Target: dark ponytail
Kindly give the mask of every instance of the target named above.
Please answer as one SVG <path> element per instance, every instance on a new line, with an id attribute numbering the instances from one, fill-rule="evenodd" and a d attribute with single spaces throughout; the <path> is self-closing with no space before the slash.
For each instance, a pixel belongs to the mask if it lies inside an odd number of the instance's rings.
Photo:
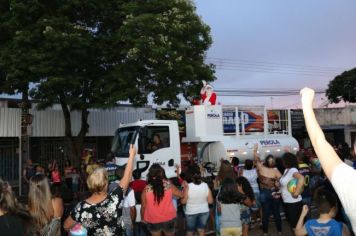
<path id="1" fill-rule="evenodd" d="M 194 183 L 196 185 L 200 185 L 202 181 L 202 179 L 200 169 L 198 165 L 191 165 L 193 166 L 189 166 L 187 171 L 186 174 L 186 179 L 188 183 Z"/>
<path id="2" fill-rule="evenodd" d="M 237 184 L 242 186 L 242 189 L 245 195 L 250 198 L 251 201 L 255 200 L 255 198 L 253 190 L 250 184 L 246 178 L 241 176 L 236 179 Z"/>
<path id="3" fill-rule="evenodd" d="M 155 202 L 160 203 L 164 196 L 164 187 L 165 173 L 163 168 L 158 164 L 154 164 L 150 167 L 148 175 L 148 183 L 152 188 Z"/>

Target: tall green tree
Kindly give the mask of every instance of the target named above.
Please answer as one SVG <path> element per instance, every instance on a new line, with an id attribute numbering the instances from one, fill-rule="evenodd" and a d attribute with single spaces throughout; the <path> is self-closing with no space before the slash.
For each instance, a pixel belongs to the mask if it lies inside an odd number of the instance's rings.
<path id="1" fill-rule="evenodd" d="M 33 82 L 34 87 L 31 91 L 31 96 L 39 101 L 39 108 L 49 107 L 55 103 L 61 104 L 65 121 L 65 135 L 68 142 L 69 154 L 73 161 L 77 160 L 83 146 L 84 138 L 89 129 L 88 116 L 91 108 L 105 108 L 115 106 L 121 101 L 128 101 L 136 105 L 146 104 L 150 96 L 156 104 L 167 103 L 178 106 L 180 93 L 186 98 L 199 92 L 201 80 L 213 81 L 214 67 L 204 63 L 205 54 L 212 42 L 209 28 L 197 15 L 193 3 L 188 0 L 152 0 L 148 1 L 130 0 L 30 0 L 26 1 L 14 0 L 0 7 L 5 16 L 1 18 L 0 29 L 9 35 L 1 40 L 0 53 L 0 70 L 3 80 L 8 80 L 10 85 L 14 85 L 13 81 L 25 77 L 26 83 Z M 82 122 L 79 134 L 73 134 L 70 119 L 73 110 L 81 112 Z M 10 46 L 12 40 L 22 34 L 32 44 Z M 31 20 L 29 24 L 20 25 L 14 22 L 23 17 Z M 24 77 L 20 77 L 14 71 L 25 69 Z M 7 91 L 18 92 L 17 85 Z M 33 76 L 26 77 L 29 70 Z M 25 13 L 23 9 L 31 9 Z M 16 56 L 10 57 L 14 51 Z M 24 61 L 28 64 L 19 63 Z"/>
<path id="2" fill-rule="evenodd" d="M 356 68 L 346 71 L 341 74 L 337 76 L 331 81 L 330 81 L 328 85 L 328 89 L 326 91 L 326 95 L 331 102 L 333 103 L 337 103 L 341 101 L 349 102 L 354 103 L 356 102 Z"/>
<path id="3" fill-rule="evenodd" d="M 27 1 L 25 4 L 20 1 L 6 1 L 2 0 L 0 3 L 0 92 L 2 92 L 13 95 L 13 94 L 22 93 L 24 101 L 28 101 L 29 85 L 32 82 L 36 82 L 40 79 L 37 68 L 38 63 L 43 59 L 38 53 L 36 49 L 40 46 L 41 29 L 36 26 L 36 18 L 41 14 L 36 6 L 36 1 Z"/>

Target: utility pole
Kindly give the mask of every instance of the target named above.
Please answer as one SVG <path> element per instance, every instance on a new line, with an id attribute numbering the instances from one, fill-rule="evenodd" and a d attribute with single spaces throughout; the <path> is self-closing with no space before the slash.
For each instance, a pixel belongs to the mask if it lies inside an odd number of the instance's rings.
<path id="1" fill-rule="evenodd" d="M 27 161 L 30 157 L 29 132 L 29 125 L 32 124 L 32 116 L 29 112 L 31 105 L 29 102 L 28 97 L 28 93 L 24 92 L 23 91 L 22 100 L 18 105 L 21 109 L 21 124 L 19 146 L 20 151 L 19 154 L 19 195 L 22 195 L 22 174 L 23 164 L 27 162 Z"/>

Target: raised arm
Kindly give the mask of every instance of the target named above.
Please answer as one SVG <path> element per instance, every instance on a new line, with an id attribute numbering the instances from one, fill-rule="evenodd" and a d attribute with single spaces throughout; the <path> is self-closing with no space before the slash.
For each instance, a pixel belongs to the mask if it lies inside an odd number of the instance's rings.
<path id="1" fill-rule="evenodd" d="M 133 162 L 136 154 L 136 150 L 133 144 L 130 145 L 129 156 L 128 161 L 126 166 L 125 169 L 124 175 L 122 179 L 120 180 L 119 185 L 124 191 L 124 193 L 127 189 L 131 180 L 132 176 L 133 166 Z"/>
<path id="2" fill-rule="evenodd" d="M 295 235 L 298 236 L 302 236 L 307 235 L 307 232 L 305 228 L 305 225 L 303 225 L 304 220 L 309 210 L 307 205 L 305 205 L 304 204 L 303 209 L 300 216 L 297 224 L 295 230 Z"/>
<path id="3" fill-rule="evenodd" d="M 318 157 L 320 161 L 322 167 L 327 177 L 330 179 L 335 168 L 337 166 L 342 163 L 341 159 L 339 158 L 334 149 L 326 140 L 323 132 L 320 126 L 317 121 L 313 110 L 314 90 L 309 88 L 305 88 L 300 91 L 301 96 L 303 112 L 306 126 L 311 142 Z"/>
<path id="4" fill-rule="evenodd" d="M 258 144 L 255 144 L 254 146 L 253 153 L 254 161 L 257 169 L 259 170 L 263 165 L 259 157 L 257 152 L 258 150 Z"/>

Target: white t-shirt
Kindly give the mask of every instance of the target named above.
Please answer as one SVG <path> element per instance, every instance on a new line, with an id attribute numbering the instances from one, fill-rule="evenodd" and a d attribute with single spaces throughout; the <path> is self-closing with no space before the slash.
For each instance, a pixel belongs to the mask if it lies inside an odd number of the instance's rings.
<path id="1" fill-rule="evenodd" d="M 259 189 L 257 181 L 258 176 L 257 173 L 256 169 L 246 170 L 244 169 L 242 174 L 244 178 L 245 177 L 248 180 L 252 188 L 254 193 L 258 193 L 259 191 Z"/>
<path id="2" fill-rule="evenodd" d="M 199 185 L 195 185 L 194 183 L 190 183 L 189 185 L 188 194 L 188 199 L 186 204 L 185 213 L 188 215 L 192 215 L 196 214 L 209 212 L 209 208 L 207 199 L 208 199 L 209 188 L 207 184 L 203 182 Z"/>
<path id="3" fill-rule="evenodd" d="M 280 179 L 281 188 L 281 192 L 282 198 L 284 203 L 295 203 L 301 201 L 302 201 L 302 198 L 300 194 L 297 198 L 294 198 L 290 192 L 288 190 L 287 186 L 289 181 L 295 178 L 293 177 L 294 173 L 298 173 L 298 170 L 295 168 L 289 168 L 291 169 L 286 169 L 283 175 Z"/>
<path id="4" fill-rule="evenodd" d="M 135 198 L 134 191 L 131 189 L 127 195 L 128 196 L 124 196 L 124 198 L 122 202 L 122 213 L 124 226 L 128 228 L 132 228 L 133 227 L 133 223 L 131 218 L 130 209 L 131 207 L 135 207 L 136 202 Z M 121 208 L 121 203 L 120 206 Z"/>
<path id="5" fill-rule="evenodd" d="M 345 159 L 344 162 L 346 164 L 352 167 L 353 167 L 353 161 L 349 160 L 350 159 Z"/>
<path id="6" fill-rule="evenodd" d="M 337 166 L 333 172 L 331 178 L 331 182 L 344 208 L 346 213 L 350 220 L 354 233 L 356 233 L 356 170 L 355 170 L 346 164 L 342 163 Z"/>
<path id="7" fill-rule="evenodd" d="M 141 213 L 140 215 L 141 209 L 141 204 L 137 204 L 135 205 L 136 211 L 136 218 L 135 222 L 141 222 Z"/>
<path id="8" fill-rule="evenodd" d="M 123 203 L 123 207 L 127 208 L 130 207 L 134 207 L 136 205 L 135 194 L 134 196 L 134 191 L 131 189 L 128 194 L 127 196 L 124 196 Z"/>

